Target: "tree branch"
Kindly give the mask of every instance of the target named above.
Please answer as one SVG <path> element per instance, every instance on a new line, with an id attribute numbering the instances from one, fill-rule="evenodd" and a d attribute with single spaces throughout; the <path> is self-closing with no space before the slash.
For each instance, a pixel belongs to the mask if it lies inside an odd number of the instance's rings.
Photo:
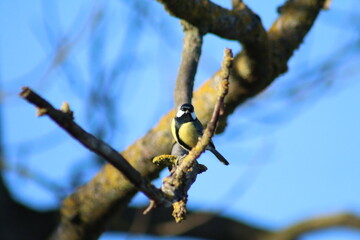
<path id="1" fill-rule="evenodd" d="M 220 37 L 239 41 L 243 47 L 243 51 L 238 59 L 240 71 L 239 75 L 247 85 L 252 82 L 254 86 L 268 77 L 271 76 L 269 43 L 266 31 L 263 27 L 259 16 L 254 13 L 243 3 L 239 1 L 233 3 L 233 10 L 228 10 L 215 4 L 208 0 L 200 1 L 192 0 L 188 1 L 164 0 L 157 0 L 165 6 L 169 13 L 190 23 L 205 32 L 213 33 Z"/>
<path id="2" fill-rule="evenodd" d="M 287 71 L 287 63 L 289 59 L 301 43 L 313 24 L 324 4 L 324 0 L 289 0 L 280 11 L 280 15 L 268 32 L 268 39 L 267 37 L 269 55 L 265 54 L 261 55 L 262 50 L 266 52 L 266 48 L 259 48 L 259 52 L 249 52 L 249 48 L 245 48 L 242 52 L 235 56 L 234 62 L 234 66 L 230 83 L 231 86 L 229 94 L 225 102 L 226 107 L 224 116 L 219 123 L 218 132 L 222 132 L 226 125 L 226 116 L 230 115 L 240 104 L 264 90 L 281 74 Z M 209 113 L 203 117 L 210 119 Z M 217 73 L 211 79 L 218 78 Z M 203 87 L 208 89 L 207 82 Z M 256 54 L 260 57 L 251 57 Z M 268 68 L 267 62 L 271 63 Z M 253 59 L 258 59 L 254 63 Z"/>
<path id="3" fill-rule="evenodd" d="M 251 11 L 248 7 L 238 8 L 234 11 L 226 9 L 208 0 L 201 1 L 191 0 L 187 1 L 167 0 L 157 0 L 164 5 L 166 10 L 172 15 L 180 19 L 185 20 L 200 29 L 226 39 L 235 40 L 239 41 L 243 43 L 252 42 L 259 37 L 260 33 L 265 32 L 258 16 Z"/>
<path id="4" fill-rule="evenodd" d="M 279 231 L 273 231 L 247 224 L 246 221 L 242 221 L 218 215 L 219 214 L 208 212 L 189 212 L 187 220 L 180 223 L 174 223 L 171 218 L 169 213 L 169 209 L 163 208 L 156 209 L 148 215 L 144 216 L 136 213 L 140 211 L 133 208 L 126 208 L 112 219 L 107 230 L 135 233 L 141 233 L 159 236 L 182 236 L 195 237 L 205 239 L 219 240 L 223 239 L 260 240 L 292 240 L 296 239 L 302 235 L 317 230 L 324 230 L 329 228 L 342 227 L 353 229 L 360 230 L 360 217 L 351 213 L 341 213 L 314 218 L 310 218 L 306 220 Z M 130 224 L 137 225 L 142 225 L 133 227 L 131 232 Z"/>
<path id="5" fill-rule="evenodd" d="M 324 6 L 326 0 L 292 0 L 286 2 L 284 5 L 278 8 L 280 15 L 278 19 L 273 24 L 268 33 L 270 42 L 272 47 L 273 66 L 274 70 L 272 78 L 279 76 L 278 75 L 287 71 L 287 63 L 289 59 L 302 42 L 305 36 L 309 31 L 320 11 Z"/>
<path id="6" fill-rule="evenodd" d="M 193 238 L 220 240 L 225 239 L 258 240 L 263 236 L 272 232 L 246 223 L 246 221 L 242 221 L 222 216 L 217 213 L 209 212 L 197 212 L 189 211 L 186 221 L 179 223 L 175 223 L 171 217 L 170 210 L 169 208 L 157 208 L 155 209 L 147 215 L 141 215 L 141 210 L 131 207 L 129 207 L 117 213 L 112 219 L 107 227 L 107 231 L 115 231 L 126 232 L 130 234 L 145 234 L 157 236 L 183 236 Z"/>
<path id="7" fill-rule="evenodd" d="M 219 240 L 223 239 L 260 240 L 292 240 L 310 232 L 315 231 L 338 227 L 345 227 L 351 229 L 360 230 L 360 217 L 351 213 L 342 213 L 315 218 L 311 218 L 295 224 L 284 229 L 276 232 L 254 226 L 240 220 L 221 216 L 216 213 L 206 212 L 188 212 L 187 221 L 180 223 L 175 223 L 171 217 L 170 208 L 156 208 L 147 215 L 142 214 L 143 208 L 128 207 L 121 210 L 113 211 L 114 215 L 109 223 L 106 227 L 107 231 L 127 232 L 130 234 L 148 234 L 156 236 L 183 236 Z M 17 203 L 12 199 L 5 204 L 3 195 L 0 195 L 0 201 L 4 207 L 0 216 L 0 235 L 1 239 L 46 239 L 57 224 L 59 212 L 55 211 L 42 212 L 27 208 Z M 5 187 L 0 182 L 0 191 L 2 194 Z M 21 227 L 21 231 L 17 230 Z"/>
<path id="8" fill-rule="evenodd" d="M 143 178 L 139 172 L 129 164 L 127 160 L 123 158 L 121 154 L 120 154 L 109 145 L 88 133 L 73 121 L 73 114 L 68 105 L 64 103 L 61 110 L 55 109 L 51 104 L 27 87 L 24 86 L 20 96 L 37 107 L 38 111 L 38 116 L 47 115 L 62 128 L 74 138 L 87 148 L 102 157 L 127 177 L 131 182 L 133 184 L 148 197 L 153 200 L 158 204 L 164 204 L 168 202 L 162 192 L 151 184 L 147 179 Z"/>
<path id="9" fill-rule="evenodd" d="M 341 213 L 337 214 L 308 219 L 304 221 L 296 223 L 289 227 L 279 231 L 271 234 L 263 240 L 294 240 L 302 235 L 313 231 L 326 229 L 336 227 L 344 227 L 356 229 L 360 230 L 360 217 L 350 213 Z"/>
<path id="10" fill-rule="evenodd" d="M 176 81 L 176 85 L 174 94 L 175 104 L 175 112 L 183 103 L 191 103 L 193 92 L 193 87 L 196 73 L 201 53 L 202 41 L 203 36 L 201 32 L 197 27 L 193 26 L 185 21 L 181 21 L 185 35 L 183 42 L 183 46 L 182 57 Z"/>

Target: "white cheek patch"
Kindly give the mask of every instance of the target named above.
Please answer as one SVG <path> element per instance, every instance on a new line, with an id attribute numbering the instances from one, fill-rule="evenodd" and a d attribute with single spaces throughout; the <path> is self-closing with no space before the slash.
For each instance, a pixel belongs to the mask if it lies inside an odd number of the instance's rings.
<path id="1" fill-rule="evenodd" d="M 181 110 L 179 110 L 176 115 L 176 117 L 181 117 L 185 112 Z"/>
<path id="2" fill-rule="evenodd" d="M 195 112 L 192 112 L 191 115 L 193 120 L 197 120 L 195 119 L 197 118 Z"/>

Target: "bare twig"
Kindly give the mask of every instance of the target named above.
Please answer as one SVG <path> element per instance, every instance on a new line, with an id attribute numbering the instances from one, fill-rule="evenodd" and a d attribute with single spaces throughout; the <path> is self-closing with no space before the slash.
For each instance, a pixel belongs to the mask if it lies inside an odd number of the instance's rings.
<path id="1" fill-rule="evenodd" d="M 73 121 L 73 114 L 69 107 L 58 110 L 54 108 L 51 104 L 27 87 L 24 86 L 20 96 L 37 107 L 37 116 L 47 115 L 62 128 L 74 138 L 87 148 L 102 157 L 127 177 L 127 179 L 148 197 L 153 200 L 158 204 L 163 204 L 168 202 L 161 191 L 153 186 L 149 181 L 142 177 L 140 173 L 128 163 L 128 161 L 121 156 L 117 151 L 107 144 L 88 133 Z"/>
<path id="2" fill-rule="evenodd" d="M 163 182 L 162 190 L 172 196 L 174 202 L 173 205 L 174 210 L 173 215 L 176 221 L 179 222 L 185 218 L 186 212 L 187 192 L 196 178 L 196 176 L 199 172 L 199 168 L 196 160 L 205 150 L 205 149 L 210 142 L 215 130 L 219 116 L 222 112 L 224 99 L 228 91 L 229 83 L 229 79 L 232 63 L 232 52 L 230 49 L 226 49 L 222 68 L 222 79 L 219 83 L 219 93 L 212 117 L 205 130 L 203 135 L 195 146 L 184 159 L 182 159 L 179 165 L 174 166 L 170 176 L 165 178 Z"/>

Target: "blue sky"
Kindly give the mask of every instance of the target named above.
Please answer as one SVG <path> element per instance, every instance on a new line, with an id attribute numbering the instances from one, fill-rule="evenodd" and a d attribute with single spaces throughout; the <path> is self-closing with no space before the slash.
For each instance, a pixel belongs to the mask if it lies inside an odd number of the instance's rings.
<path id="1" fill-rule="evenodd" d="M 266 227 L 277 229 L 313 216 L 344 211 L 360 212 L 360 201 L 357 187 L 360 183 L 360 147 L 360 114 L 358 108 L 360 85 L 357 81 L 360 75 L 357 67 L 358 55 L 352 54 L 354 50 L 345 47 L 357 36 L 355 20 L 352 25 L 345 21 L 354 8 L 356 0 L 333 1 L 330 11 L 323 12 L 300 48 L 289 62 L 289 72 L 278 78 L 272 86 L 256 98 L 248 102 L 231 116 L 225 133 L 214 138 L 217 148 L 232 164 L 228 167 L 223 166 L 208 152 L 199 159 L 209 167 L 208 171 L 200 176 L 190 191 L 189 206 L 196 209 L 216 211 Z M 100 68 L 111 69 L 120 51 L 125 51 L 128 56 L 133 56 L 134 67 L 129 66 L 129 73 L 118 80 L 124 93 L 119 96 L 119 102 L 114 108 L 121 120 L 105 139 L 121 151 L 147 132 L 172 106 L 173 89 L 181 54 L 182 33 L 177 19 L 170 17 L 156 1 L 146 1 L 152 9 L 149 22 L 133 24 L 143 24 L 138 42 L 123 50 L 120 43 L 127 41 L 127 21 L 131 15 L 129 4 L 114 0 L 103 3 L 99 1 L 39 1 L 2 0 L 0 4 L 0 21 L 2 32 L 0 36 L 0 79 L 3 90 L 3 113 L 6 154 L 9 167 L 25 166 L 28 170 L 68 190 L 72 174 L 69 169 L 86 167 L 86 174 L 81 180 L 91 179 L 98 169 L 89 159 L 91 155 L 46 118 L 36 118 L 34 108 L 18 98 L 17 94 L 21 86 L 27 85 L 32 87 L 56 106 L 60 106 L 62 101 L 67 100 L 74 110 L 77 121 L 87 129 L 94 129 L 93 123 L 89 119 L 89 105 L 84 102 L 95 74 Z M 6 171 L 6 179 L 14 195 L 18 200 L 38 209 L 57 207 L 59 202 L 52 192 L 30 179 L 19 176 L 15 170 Z M 209 35 L 204 38 L 203 53 L 201 57 L 195 85 L 199 86 L 219 68 L 224 48 L 229 46 L 237 53 L 240 44 Z M 78 76 L 75 89 L 61 67 L 53 67 L 55 40 L 65 36 L 77 45 L 70 53 L 72 72 Z M 98 31 L 106 35 L 106 43 L 102 45 L 105 54 L 99 56 L 91 50 L 90 36 L 100 36 L 86 28 L 92 12 L 102 7 L 107 9 Z M 339 229 L 306 235 L 303 240 L 350 240 L 359 238 L 359 233 Z M 261 16 L 265 26 L 269 27 L 277 15 L 275 9 L 283 1 L 273 1 L 269 3 L 251 2 L 250 7 Z M 315 71 L 323 60 L 330 58 L 336 61 L 337 71 L 322 75 Z M 146 199 L 139 193 L 131 204 L 146 203 Z M 172 31 L 165 39 L 159 33 L 159 29 Z M 91 112 L 92 118 L 97 119 L 97 109 Z M 107 234 L 101 239 L 114 239 L 112 235 Z M 215 1 L 226 6 L 231 2 Z M 212 186 L 213 191 L 208 191 L 208 186 Z M 50 5 L 59 11 L 51 10 Z"/>

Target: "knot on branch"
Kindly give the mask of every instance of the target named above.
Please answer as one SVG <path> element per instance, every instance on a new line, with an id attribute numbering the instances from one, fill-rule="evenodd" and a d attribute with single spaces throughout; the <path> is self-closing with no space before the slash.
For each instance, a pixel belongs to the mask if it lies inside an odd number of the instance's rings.
<path id="1" fill-rule="evenodd" d="M 67 103 L 69 102 L 63 102 L 61 106 L 60 111 L 61 111 L 66 114 L 72 119 L 74 120 L 74 113 L 71 109 L 69 104 Z"/>

